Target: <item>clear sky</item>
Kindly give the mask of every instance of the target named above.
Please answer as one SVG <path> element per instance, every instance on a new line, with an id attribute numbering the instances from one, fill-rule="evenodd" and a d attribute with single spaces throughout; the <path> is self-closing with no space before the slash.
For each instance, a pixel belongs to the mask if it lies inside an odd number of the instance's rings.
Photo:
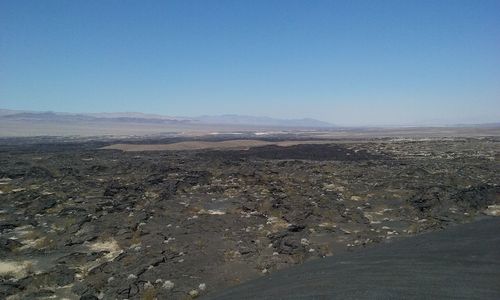
<path id="1" fill-rule="evenodd" d="M 179 116 L 194 116 L 206 114 L 241 114 L 287 118 L 310 117 L 343 125 L 414 124 L 481 122 L 500 122 L 500 1 L 461 0 L 409 1 L 290 1 L 253 0 L 145 1 L 106 0 L 54 1 L 0 0 L 0 108 L 78 112 L 134 111 Z"/>

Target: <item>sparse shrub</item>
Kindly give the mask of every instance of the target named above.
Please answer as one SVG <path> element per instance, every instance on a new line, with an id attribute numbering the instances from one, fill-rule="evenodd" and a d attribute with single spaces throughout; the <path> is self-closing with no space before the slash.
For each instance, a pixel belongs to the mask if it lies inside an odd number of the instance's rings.
<path id="1" fill-rule="evenodd" d="M 156 296 L 157 296 L 157 292 L 154 286 L 149 286 L 147 287 L 146 287 L 142 296 L 142 299 L 145 300 L 152 300 L 157 299 Z"/>
<path id="2" fill-rule="evenodd" d="M 71 227 L 72 226 L 76 223 L 76 219 L 73 217 L 68 218 L 64 219 L 63 223 L 62 224 L 62 229 L 63 227 L 65 231 L 69 230 Z"/>
<path id="3" fill-rule="evenodd" d="M 83 279 L 89 275 L 91 268 L 91 266 L 89 265 L 83 265 L 78 268 L 79 272 L 79 273 Z"/>
<path id="4" fill-rule="evenodd" d="M 318 251 L 322 256 L 326 256 L 328 257 L 333 255 L 333 251 L 331 245 L 329 244 L 322 244 L 317 246 L 318 250 Z"/>
<path id="5" fill-rule="evenodd" d="M 127 255 L 121 260 L 124 266 L 129 266 L 135 262 L 135 257 L 132 255 Z"/>
<path id="6" fill-rule="evenodd" d="M 279 219 L 282 219 L 283 215 L 283 214 L 280 210 L 276 209 L 271 209 L 273 210 L 270 210 L 269 214 L 270 216 L 275 217 Z"/>
<path id="7" fill-rule="evenodd" d="M 136 244 L 140 244 L 141 242 L 141 237 L 140 230 L 135 230 L 132 235 L 131 239 L 131 243 L 132 245 Z"/>
<path id="8" fill-rule="evenodd" d="M 33 281 L 31 285 L 30 284 L 30 288 L 35 289 L 40 288 L 44 288 L 49 287 L 54 285 L 54 283 L 50 275 L 46 273 L 44 273 L 42 274 L 36 275 L 33 277 Z"/>
<path id="9" fill-rule="evenodd" d="M 26 263 L 24 269 L 26 271 L 26 275 L 30 275 L 35 274 L 35 269 L 32 262 L 31 263 L 30 261 Z"/>
<path id="10" fill-rule="evenodd" d="M 229 251 L 225 251 L 224 254 L 225 261 L 229 261 L 237 259 L 241 257 L 241 253 L 239 251 L 231 250 L 227 250 Z"/>
<path id="11" fill-rule="evenodd" d="M 34 230 L 32 231 L 26 232 L 23 236 L 24 239 L 31 240 L 35 240 L 39 239 L 41 235 L 40 234 L 40 233 Z"/>
<path id="12" fill-rule="evenodd" d="M 230 281 L 232 283 L 235 285 L 239 284 L 241 283 L 241 279 L 238 277 L 233 277 L 235 278 L 231 278 Z"/>
<path id="13" fill-rule="evenodd" d="M 199 239 L 200 240 L 196 240 L 194 243 L 194 244 L 199 250 L 203 250 L 206 246 L 205 242 L 203 240 Z"/>
<path id="14" fill-rule="evenodd" d="M 44 237 L 39 239 L 35 241 L 35 247 L 38 249 L 51 249 L 55 247 L 56 243 L 54 239 L 46 238 L 48 237 Z"/>

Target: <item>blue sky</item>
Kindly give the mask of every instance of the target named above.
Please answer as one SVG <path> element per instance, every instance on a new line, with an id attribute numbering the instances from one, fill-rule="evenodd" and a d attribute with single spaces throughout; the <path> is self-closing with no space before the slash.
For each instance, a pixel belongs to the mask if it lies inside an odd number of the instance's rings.
<path id="1" fill-rule="evenodd" d="M 127 1 L 122 0 L 84 1 L 48 1 L 0 0 L 0 108 L 78 112 L 133 111 L 181 116 L 193 116 L 207 114 L 241 114 L 287 118 L 311 117 L 343 125 L 429 124 L 500 122 L 500 1 L 424 1 L 273 1 L 239 0 Z"/>

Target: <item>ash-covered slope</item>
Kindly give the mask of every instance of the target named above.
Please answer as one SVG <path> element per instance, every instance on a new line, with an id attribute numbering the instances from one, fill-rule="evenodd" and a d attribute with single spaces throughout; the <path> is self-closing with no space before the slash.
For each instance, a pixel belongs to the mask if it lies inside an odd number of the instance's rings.
<path id="1" fill-rule="evenodd" d="M 208 299 L 500 299 L 500 237 L 498 233 L 500 226 L 500 218 L 491 218 L 468 224 L 460 225 L 443 230 L 372 247 L 355 252 L 313 261 L 229 289 Z"/>

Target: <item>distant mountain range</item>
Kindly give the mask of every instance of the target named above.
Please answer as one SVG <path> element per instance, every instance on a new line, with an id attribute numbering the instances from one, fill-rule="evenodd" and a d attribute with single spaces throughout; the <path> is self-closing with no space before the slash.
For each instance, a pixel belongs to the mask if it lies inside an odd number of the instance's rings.
<path id="1" fill-rule="evenodd" d="M 309 118 L 297 119 L 281 119 L 266 117 L 260 117 L 241 115 L 199 116 L 200 117 L 173 117 L 155 114 L 149 114 L 134 112 L 96 113 L 76 113 L 25 111 L 0 109 L 0 119 L 15 121 L 38 122 L 59 122 L 63 123 L 80 122 L 109 122 L 165 124 L 219 125 L 262 126 L 285 127 L 322 128 L 334 127 L 334 125 L 329 123 Z"/>
<path id="2" fill-rule="evenodd" d="M 294 119 L 279 119 L 267 117 L 259 117 L 243 115 L 238 115 L 232 114 L 230 115 L 208 116 L 201 116 L 194 119 L 198 122 L 208 124 L 221 124 L 244 125 L 255 125 L 278 126 L 303 127 L 332 127 L 335 125 L 325 122 L 310 118 Z"/>

